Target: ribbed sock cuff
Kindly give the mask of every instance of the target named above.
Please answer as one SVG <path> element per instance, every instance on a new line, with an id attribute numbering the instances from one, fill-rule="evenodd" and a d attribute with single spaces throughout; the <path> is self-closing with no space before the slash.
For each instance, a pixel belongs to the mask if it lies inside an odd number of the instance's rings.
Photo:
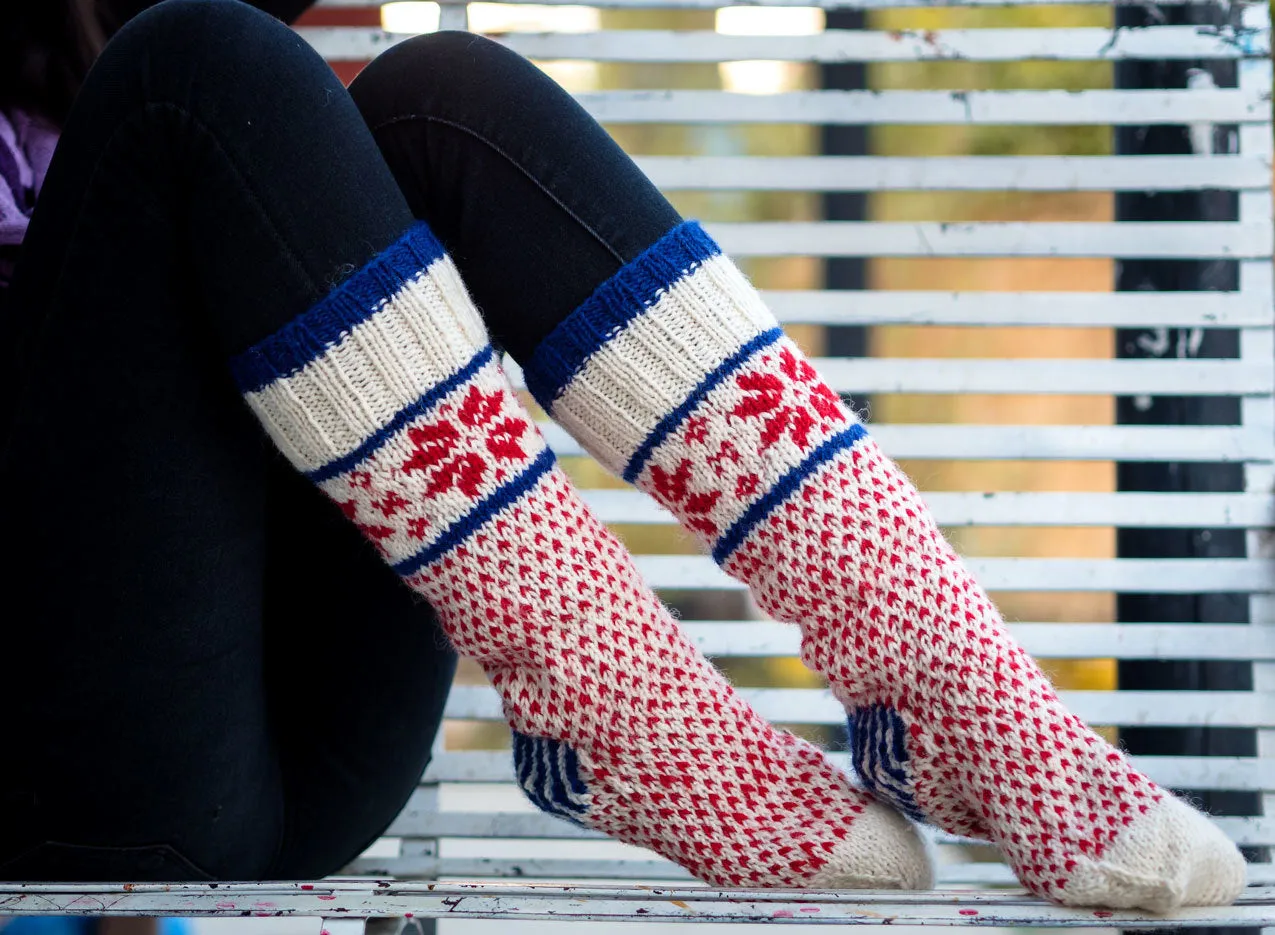
<path id="1" fill-rule="evenodd" d="M 651 445 L 671 417 L 716 383 L 735 360 L 780 337 L 779 327 L 751 284 L 695 221 L 680 224 L 603 284 L 541 343 L 524 369 L 528 386 L 539 402 L 606 467 L 627 478 L 641 468 L 633 460 Z"/>
<path id="2" fill-rule="evenodd" d="M 277 445 L 293 465 L 316 480 L 343 470 L 342 466 L 376 438 L 421 411 L 442 388 L 480 366 L 491 353 L 483 323 L 449 257 L 426 225 L 420 222 L 307 311 L 232 361 L 230 367 L 239 387 Z"/>

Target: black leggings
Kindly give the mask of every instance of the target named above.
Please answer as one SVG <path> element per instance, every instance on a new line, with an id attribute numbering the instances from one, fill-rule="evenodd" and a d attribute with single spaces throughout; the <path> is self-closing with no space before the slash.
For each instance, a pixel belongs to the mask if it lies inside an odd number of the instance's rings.
<path id="1" fill-rule="evenodd" d="M 520 358 L 605 279 L 680 221 L 675 211 L 570 97 L 525 60 L 481 38 L 448 32 L 404 42 L 368 67 L 347 93 L 320 59 L 284 25 L 236 0 L 168 0 L 132 21 L 110 44 L 87 80 L 63 134 L 5 304 L 0 355 L 0 525 L 10 544 L 0 568 L 0 708 L 9 729 L 0 771 L 0 880 L 307 879 L 337 871 L 382 832 L 404 803 L 431 754 L 455 660 L 431 615 L 330 505 L 274 453 L 227 376 L 225 360 L 273 332 L 423 217 L 451 251 L 498 343 Z"/>

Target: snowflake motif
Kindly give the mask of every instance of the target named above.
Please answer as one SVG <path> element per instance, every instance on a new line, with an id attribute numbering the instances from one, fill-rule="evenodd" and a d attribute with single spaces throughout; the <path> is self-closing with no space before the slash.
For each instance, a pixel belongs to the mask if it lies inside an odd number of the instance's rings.
<path id="1" fill-rule="evenodd" d="M 380 500 L 373 502 L 373 506 L 380 511 L 383 516 L 387 518 L 391 517 L 397 513 L 404 507 L 409 505 L 409 501 L 398 493 L 397 491 L 391 490 Z"/>
<path id="2" fill-rule="evenodd" d="M 709 420 L 705 417 L 701 416 L 692 418 L 687 421 L 684 435 L 686 443 L 689 445 L 704 443 L 708 437 Z"/>
<path id="3" fill-rule="evenodd" d="M 470 500 L 479 497 L 490 466 L 488 459 L 476 451 L 455 452 L 465 436 L 452 420 L 442 420 L 408 429 L 407 438 L 416 450 L 400 466 L 405 473 L 421 472 L 430 476 L 423 493 L 424 497 L 434 497 L 456 488 Z M 527 455 L 520 441 L 530 428 L 525 419 L 511 416 L 499 419 L 507 394 L 502 388 L 486 393 L 472 385 L 455 417 L 465 427 L 485 430 L 484 447 L 493 458 L 508 461 L 523 458 Z"/>
<path id="4" fill-rule="evenodd" d="M 819 379 L 817 372 L 807 361 L 798 358 L 788 347 L 780 352 L 779 369 L 789 382 L 772 372 L 747 373 L 737 376 L 736 383 L 747 395 L 729 414 L 734 417 L 763 420 L 759 449 L 765 451 L 787 434 L 801 450 L 810 447 L 810 432 L 817 427 L 825 427 L 827 421 L 844 422 L 846 418 L 838 395 Z M 788 401 L 785 397 L 790 386 L 794 391 L 798 401 Z"/>
<path id="5" fill-rule="evenodd" d="M 739 465 L 742 460 L 742 456 L 731 440 L 725 440 L 720 445 L 717 452 L 711 455 L 706 459 L 706 463 L 713 469 L 717 477 L 721 479 L 732 465 Z"/>
<path id="6" fill-rule="evenodd" d="M 356 523 L 357 528 L 370 540 L 383 555 L 388 553 L 382 541 L 394 535 L 395 530 L 391 527 L 380 524 L 374 524 Z"/>
<path id="7" fill-rule="evenodd" d="M 684 522 L 690 527 L 712 537 L 717 534 L 717 526 L 707 517 L 721 497 L 721 491 L 692 492 L 689 487 L 691 477 L 692 461 L 684 457 L 671 474 L 657 464 L 652 465 L 650 475 L 657 497 L 666 504 L 677 504 Z"/>
<path id="8" fill-rule="evenodd" d="M 756 493 L 760 486 L 760 477 L 756 474 L 751 472 L 740 476 L 736 479 L 735 494 L 736 498 L 741 499 L 746 499 Z"/>

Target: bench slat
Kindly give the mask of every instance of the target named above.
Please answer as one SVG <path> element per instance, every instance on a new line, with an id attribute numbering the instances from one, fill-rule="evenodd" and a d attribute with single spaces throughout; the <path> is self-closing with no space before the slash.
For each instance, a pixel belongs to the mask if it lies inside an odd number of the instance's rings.
<path id="1" fill-rule="evenodd" d="M 1038 359 L 912 358 L 813 358 L 811 362 L 835 391 L 846 394 L 928 393 L 932 394 L 1149 395 L 1228 395 L 1247 396 L 1270 395 L 1275 386 L 1275 374 L 1268 365 L 1236 361 L 1184 360 Z M 520 370 L 508 365 L 507 370 L 518 389 L 525 386 Z"/>
<path id="2" fill-rule="evenodd" d="M 1084 257 L 1137 256 L 1141 258 L 1197 258 L 1258 259 L 1272 255 L 1271 223 L 1207 222 L 1063 222 L 981 222 L 977 223 L 820 221 L 816 222 L 774 222 L 709 223 L 705 227 L 727 253 L 737 257 L 766 256 L 961 257 Z"/>
<path id="3" fill-rule="evenodd" d="M 603 123 L 778 123 L 920 125 L 925 124 L 994 125 L 1078 125 L 1101 124 L 1175 125 L 1199 121 L 1240 124 L 1269 122 L 1269 102 L 1259 90 L 1149 91 L 1090 90 L 1086 91 L 798 91 L 766 95 L 690 90 L 633 90 L 585 93 L 576 96 L 588 112 Z"/>
<path id="4" fill-rule="evenodd" d="M 601 8 L 631 8 L 648 9 L 654 6 L 661 8 L 710 9 L 733 6 L 798 7 L 816 7 L 826 9 L 857 9 L 933 7 L 936 0 L 761 0 L 657 0 L 590 0 L 588 5 Z M 1059 0 L 959 0 L 959 6 L 978 7 L 982 6 L 1003 7 L 1043 5 L 1056 5 Z M 319 7 L 361 8 L 382 5 L 386 0 L 318 0 Z M 504 4 L 516 5 L 525 4 L 554 6 L 563 5 L 579 5 L 581 0 L 500 0 Z M 1087 5 L 1110 6 L 1113 0 L 1068 0 L 1069 5 Z M 1199 0 L 1155 0 L 1156 6 L 1177 6 L 1200 2 Z M 1237 0 L 1236 5 L 1242 8 L 1257 6 L 1252 0 Z M 1135 0 L 1116 0 L 1117 4 L 1129 4 Z M 449 0 L 445 5 L 452 6 L 456 5 Z"/>
<path id="5" fill-rule="evenodd" d="M 1259 427 L 1203 426 L 1131 426 L 949 425 L 875 424 L 870 427 L 873 436 L 889 456 L 896 459 L 1071 460 L 1205 461 L 1210 462 L 1270 461 L 1275 453 L 1275 441 L 1268 430 Z M 562 456 L 583 455 L 581 447 L 563 430 L 550 422 L 539 425 L 555 451 Z"/>
<path id="6" fill-rule="evenodd" d="M 866 291 L 766 290 L 762 294 L 779 321 L 836 325 L 919 324 L 1054 327 L 1272 327 L 1271 298 L 1256 291 L 1248 293 L 1160 293 L 1150 292 L 1102 293 L 1080 292 L 1075 293 Z"/>
<path id="7" fill-rule="evenodd" d="M 434 860 L 383 858 L 361 859 L 351 865 L 350 871 L 378 875 L 409 875 L 413 866 L 429 877 L 472 879 L 485 877 L 572 880 L 692 881 L 691 876 L 675 864 L 661 860 L 602 860 L 583 858 L 496 858 L 445 856 Z M 1015 887 L 1016 882 L 1008 866 L 997 863 L 940 864 L 935 871 L 939 887 L 974 884 Z M 1275 886 L 1275 864 L 1249 864 L 1248 879 L 1251 886 Z M 962 899 L 976 894 L 962 893 Z"/>
<path id="8" fill-rule="evenodd" d="M 579 879 L 584 880 L 693 881 L 689 874 L 676 865 L 662 860 L 602 860 L 559 858 L 509 858 L 444 857 L 440 858 L 373 858 L 356 860 L 350 867 L 350 873 L 405 877 L 467 879 L 487 877 L 557 880 Z M 961 863 L 940 865 L 935 871 L 939 887 L 976 885 L 1015 886 L 1017 881 L 1007 866 L 997 863 Z M 1275 885 L 1275 864 L 1255 864 L 1248 867 L 1250 885 Z"/>
<path id="9" fill-rule="evenodd" d="M 1092 658 L 1157 659 L 1275 660 L 1275 627 L 1260 625 L 1179 625 L 1058 623 L 1019 624 L 1010 625 L 1011 631 L 1032 655 L 1047 659 L 1087 659 Z M 705 654 L 720 658 L 797 656 L 800 648 L 800 632 L 795 626 L 775 622 L 742 620 L 705 622 L 684 621 L 681 627 Z"/>
<path id="10" fill-rule="evenodd" d="M 800 36 L 742 36 L 690 30 L 617 30 L 589 33 L 507 34 L 500 41 L 533 60 L 586 59 L 599 61 L 664 63 L 769 60 L 820 63 L 937 61 L 947 60 L 986 61 L 1259 58 L 1269 53 L 1267 36 L 1255 33 L 1250 41 L 1240 43 L 1233 32 L 1206 33 L 1193 26 L 1165 26 L 1142 28 L 1000 28 L 917 30 L 831 30 Z"/>
<path id="11" fill-rule="evenodd" d="M 1163 786 L 1176 789 L 1216 789 L 1238 791 L 1275 791 L 1275 762 L 1257 757 L 1132 757 L 1133 764 Z M 422 779 L 424 785 L 439 783 L 459 784 L 474 783 L 512 785 L 515 780 L 511 751 L 448 751 L 436 755 L 428 767 Z M 841 769 L 851 771 L 848 753 L 831 752 L 827 757 Z"/>
<path id="12" fill-rule="evenodd" d="M 1269 52 L 1264 34 L 1241 44 L 1231 32 L 1211 34 L 1192 26 L 1164 26 L 1137 29 L 1065 28 L 1044 29 L 1018 28 L 955 29 L 926 31 L 834 30 L 803 36 L 735 36 L 703 31 L 631 30 L 579 33 L 513 33 L 492 37 L 525 56 L 537 60 L 578 59 L 597 61 L 670 63 L 769 60 L 824 63 L 929 61 L 959 59 L 969 61 L 1184 59 L 1220 59 L 1257 58 Z M 366 61 L 407 36 L 372 28 L 300 27 L 297 32 L 328 61 Z"/>
<path id="13" fill-rule="evenodd" d="M 1275 727 L 1275 693 L 1244 692 L 1136 691 L 1062 691 L 1058 694 L 1073 713 L 1084 721 L 1097 725 L 1152 726 Z M 840 704 L 824 689 L 740 688 L 739 693 L 765 718 L 775 723 L 845 726 L 845 713 Z M 457 686 L 452 689 L 446 708 L 446 717 L 469 720 L 504 721 L 499 698 L 493 689 L 485 686 Z"/>
<path id="14" fill-rule="evenodd" d="M 969 557 L 964 560 L 981 585 L 988 591 L 1115 591 L 1129 593 L 1176 593 L 1269 592 L 1275 589 L 1275 562 L 1257 559 L 1058 559 Z M 743 590 L 743 585 L 727 576 L 706 556 L 638 555 L 635 561 L 649 585 L 657 589 L 701 589 Z"/>
<path id="15" fill-rule="evenodd" d="M 636 156 L 635 161 L 658 187 L 668 190 L 895 191 L 942 190 L 987 191 L 1172 191 L 1264 189 L 1270 185 L 1271 167 L 1269 157 L 1233 155 L 1225 156 L 964 156 L 942 157 L 803 156 L 783 157 L 747 156 Z"/>
<path id="16" fill-rule="evenodd" d="M 1075 927 L 1102 925 L 1151 928 L 1262 924 L 1275 906 L 1275 894 L 1254 887 L 1233 907 L 1185 909 L 1164 917 L 1125 911 L 1095 913 L 1091 910 L 1058 907 L 1015 893 L 1005 894 L 754 891 L 695 888 L 544 886 L 501 884 L 425 884 L 369 880 L 308 885 L 260 884 L 146 886 L 142 884 L 72 887 L 56 884 L 0 884 L 0 907 L 8 914 L 49 916 L 79 914 L 206 916 L 247 914 L 261 916 L 317 916 L 342 919 L 396 916 L 535 920 L 777 922 L 804 920 L 817 912 L 820 923 L 976 925 Z"/>
<path id="17" fill-rule="evenodd" d="M 924 499 L 940 525 L 948 527 L 982 525 L 1011 526 L 1030 525 L 1034 526 L 1163 527 L 1257 528 L 1271 525 L 1275 507 L 1268 495 L 1256 493 L 1243 494 L 1173 493 L 1030 493 L 1008 492 L 971 493 L 925 492 Z M 635 489 L 617 490 L 582 490 L 585 501 L 605 523 L 669 525 L 675 521 L 671 514 L 644 492 Z"/>
<path id="18" fill-rule="evenodd" d="M 418 810 L 410 802 L 385 833 L 391 837 L 476 838 L 485 839 L 606 840 L 605 835 L 541 812 L 527 813 Z M 1216 822 L 1236 843 L 1248 846 L 1264 846 L 1275 844 L 1275 819 L 1255 818 L 1216 818 Z M 936 832 L 932 836 L 938 844 L 976 843 L 952 835 Z"/>

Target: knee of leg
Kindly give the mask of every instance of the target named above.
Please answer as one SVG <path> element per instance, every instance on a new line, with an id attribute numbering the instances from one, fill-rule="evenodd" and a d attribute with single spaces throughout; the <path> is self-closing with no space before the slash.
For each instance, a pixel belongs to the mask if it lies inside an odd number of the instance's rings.
<path id="1" fill-rule="evenodd" d="M 158 97 L 186 97 L 193 87 L 237 87 L 249 93 L 252 87 L 287 85 L 288 76 L 300 71 L 311 77 L 318 74 L 335 81 L 325 63 L 295 32 L 270 15 L 240 0 L 164 0 L 130 19 L 103 51 L 99 67 L 125 67 L 160 86 L 149 88 Z"/>
<path id="2" fill-rule="evenodd" d="M 379 56 L 355 80 L 350 90 L 370 123 L 376 123 L 378 116 L 387 117 L 427 107 L 432 94 L 453 105 L 476 107 L 487 113 L 496 112 L 544 82 L 553 82 L 528 60 L 496 42 L 474 34 L 456 31 L 445 31 L 413 37 L 396 45 Z"/>

